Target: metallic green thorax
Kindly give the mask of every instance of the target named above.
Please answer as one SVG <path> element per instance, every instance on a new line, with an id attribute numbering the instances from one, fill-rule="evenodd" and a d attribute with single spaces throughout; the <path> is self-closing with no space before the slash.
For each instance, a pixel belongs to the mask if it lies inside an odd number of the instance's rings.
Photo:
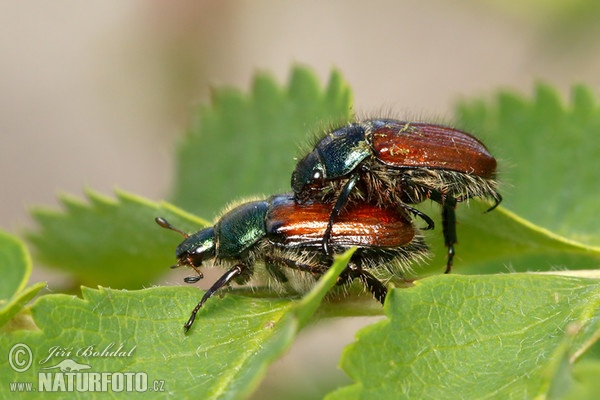
<path id="1" fill-rule="evenodd" d="M 217 250 L 217 257 L 224 258 L 238 257 L 242 253 L 256 243 L 266 235 L 265 225 L 265 221 L 268 205 L 268 201 L 256 201 L 245 203 L 233 209 L 224 215 L 214 227 L 217 240 L 216 246 Z"/>
<path id="2" fill-rule="evenodd" d="M 317 145 L 314 150 L 301 160 L 298 163 L 292 175 L 292 187 L 295 192 L 301 192 L 304 186 L 320 179 L 336 179 L 351 173 L 360 163 L 371 155 L 371 151 L 366 141 L 365 137 L 366 133 L 364 127 L 358 124 L 350 124 L 331 133 L 324 137 Z"/>
<path id="3" fill-rule="evenodd" d="M 317 147 L 321 159 L 325 168 L 326 173 L 325 178 L 336 178 L 346 175 L 354 170 L 363 160 L 371 155 L 371 152 L 365 141 L 365 131 L 363 127 L 357 124 L 353 124 L 335 131 L 325 137 Z"/>

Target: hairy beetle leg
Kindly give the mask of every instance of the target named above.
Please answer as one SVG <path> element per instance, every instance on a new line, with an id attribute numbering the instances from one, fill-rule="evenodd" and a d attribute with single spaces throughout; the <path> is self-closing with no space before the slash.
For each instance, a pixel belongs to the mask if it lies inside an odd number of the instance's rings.
<path id="1" fill-rule="evenodd" d="M 448 247 L 446 268 L 444 273 L 446 274 L 450 273 L 453 265 L 453 259 L 455 254 L 454 245 L 457 241 L 456 224 L 456 216 L 455 211 L 457 203 L 457 199 L 439 191 L 431 190 L 430 189 L 429 194 L 430 199 L 438 203 L 442 206 L 442 216 L 443 234 L 446 247 Z"/>
<path id="2" fill-rule="evenodd" d="M 370 273 L 364 270 L 358 265 L 351 262 L 343 273 L 344 276 L 340 276 L 341 284 L 348 283 L 354 279 L 358 279 L 373 296 L 378 301 L 383 304 L 387 294 L 387 290 L 386 286 Z"/>
<path id="3" fill-rule="evenodd" d="M 456 217 L 455 213 L 456 203 L 456 199 L 448 196 L 442 204 L 442 215 L 443 233 L 446 247 L 448 248 L 446 269 L 444 273 L 447 274 L 451 272 L 453 262 L 453 258 L 455 254 L 454 245 L 457 241 L 456 226 Z"/>

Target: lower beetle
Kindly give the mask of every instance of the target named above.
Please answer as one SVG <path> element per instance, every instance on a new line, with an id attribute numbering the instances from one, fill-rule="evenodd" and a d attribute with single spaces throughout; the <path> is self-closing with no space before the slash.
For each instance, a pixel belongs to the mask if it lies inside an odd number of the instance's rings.
<path id="1" fill-rule="evenodd" d="M 185 238 L 176 249 L 177 264 L 171 268 L 186 266 L 195 270 L 198 275 L 185 278 L 186 283 L 194 283 L 203 277 L 199 269 L 203 262 L 213 259 L 215 265 L 221 265 L 230 267 L 208 290 L 194 309 L 184 327 L 186 331 L 191 327 L 200 308 L 216 291 L 229 284 L 232 280 L 239 284 L 244 284 L 253 276 L 255 264 L 261 262 L 273 282 L 282 287 L 287 285 L 297 291 L 305 291 L 308 283 L 313 282 L 329 269 L 333 261 L 333 256 L 324 252 L 322 246 L 322 238 L 328 225 L 330 209 L 327 205 L 318 202 L 296 203 L 292 194 L 274 195 L 266 200 L 246 202 L 228 211 L 212 226 L 189 235 L 175 228 L 162 218 L 155 218 L 160 226 L 182 233 Z M 352 205 L 340 213 L 330 236 L 330 247 L 333 253 L 341 253 L 355 246 L 357 250 L 338 280 L 339 285 L 350 283 L 357 278 L 382 304 L 388 291 L 380 279 L 388 280 L 408 270 L 410 262 L 424 257 L 427 253 L 427 247 L 403 211 L 392 208 L 382 208 L 366 203 Z"/>
<path id="2" fill-rule="evenodd" d="M 374 119 L 349 124 L 325 135 L 304 158 L 299 161 L 292 175 L 291 186 L 299 203 L 309 200 L 333 203 L 328 226 L 323 239 L 324 250 L 328 252 L 332 228 L 345 204 L 349 202 L 373 202 L 383 207 L 400 206 L 424 219 L 430 229 L 434 222 L 426 215 L 407 205 L 421 203 L 428 198 L 442 205 L 443 234 L 448 251 L 446 273 L 450 272 L 453 263 L 454 245 L 457 240 L 455 210 L 457 203 L 473 197 L 489 198 L 494 204 L 488 211 L 492 210 L 503 200 L 497 189 L 496 172 L 496 160 L 479 140 L 465 132 L 441 125 L 407 122 L 389 119 Z"/>

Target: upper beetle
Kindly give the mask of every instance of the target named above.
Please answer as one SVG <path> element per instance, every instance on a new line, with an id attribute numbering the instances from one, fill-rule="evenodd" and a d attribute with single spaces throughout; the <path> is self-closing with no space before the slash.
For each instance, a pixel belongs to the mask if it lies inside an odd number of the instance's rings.
<path id="1" fill-rule="evenodd" d="M 228 271 L 212 285 L 195 308 L 184 327 L 187 331 L 193 323 L 197 312 L 208 298 L 232 281 L 243 284 L 253 276 L 255 264 L 259 262 L 263 264 L 271 282 L 280 287 L 288 285 L 297 291 L 306 290 L 306 285 L 322 275 L 331 267 L 333 256 L 324 252 L 322 246 L 322 238 L 328 225 L 330 209 L 327 205 L 319 202 L 295 203 L 293 194 L 274 195 L 268 199 L 243 203 L 226 213 L 212 226 L 189 235 L 173 227 L 164 218 L 155 218 L 160 226 L 180 232 L 185 238 L 176 249 L 177 264 L 172 267 L 186 266 L 195 270 L 197 275 L 186 278 L 185 282 L 194 283 L 203 277 L 199 267 L 205 262 L 211 260 L 216 264 L 228 265 Z M 421 237 L 402 211 L 391 208 L 380 208 L 370 204 L 356 204 L 346 209 L 339 216 L 338 222 L 331 231 L 330 244 L 334 253 L 341 253 L 353 247 L 357 247 L 347 267 L 340 276 L 338 284 L 344 284 L 358 278 L 376 299 L 383 303 L 387 290 L 380 279 L 387 280 L 403 274 L 410 262 L 426 256 L 427 248 Z"/>
<path id="2" fill-rule="evenodd" d="M 373 119 L 349 124 L 326 134 L 305 157 L 299 161 L 292 175 L 291 184 L 297 201 L 315 200 L 335 202 L 331 211 L 328 228 L 323 238 L 324 250 L 328 251 L 331 229 L 344 205 L 349 201 L 361 201 L 374 202 L 384 207 L 399 206 L 423 218 L 430 228 L 434 227 L 431 218 L 409 206 L 430 199 L 441 204 L 444 240 L 448 250 L 446 273 L 450 272 L 453 263 L 454 245 L 457 241 L 455 211 L 457 203 L 473 197 L 482 197 L 493 201 L 490 211 L 501 202 L 502 198 L 497 189 L 496 172 L 497 162 L 482 142 L 468 133 L 445 126 L 427 123 L 402 121 L 390 119 Z"/>

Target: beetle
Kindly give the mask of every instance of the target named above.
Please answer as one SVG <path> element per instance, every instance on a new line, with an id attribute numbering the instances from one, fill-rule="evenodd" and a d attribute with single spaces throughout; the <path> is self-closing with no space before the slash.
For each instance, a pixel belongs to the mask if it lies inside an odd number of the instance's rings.
<path id="1" fill-rule="evenodd" d="M 177 231 L 186 238 L 176 248 L 177 263 L 171 268 L 186 266 L 194 269 L 197 274 L 186 278 L 184 282 L 195 283 L 203 277 L 200 267 L 207 261 L 212 260 L 215 265 L 227 267 L 227 271 L 208 289 L 192 312 L 184 327 L 187 332 L 191 327 L 200 308 L 217 291 L 233 281 L 239 284 L 247 283 L 253 275 L 257 262 L 264 264 L 269 282 L 279 289 L 291 288 L 298 292 L 306 291 L 311 284 L 329 269 L 333 261 L 333 254 L 341 253 L 353 247 L 358 247 L 348 265 L 338 279 L 338 285 L 348 284 L 355 279 L 359 280 L 375 299 L 383 303 L 388 290 L 381 281 L 400 276 L 409 270 L 410 262 L 427 257 L 427 246 L 404 212 L 394 208 L 381 208 L 368 203 L 352 205 L 339 214 L 337 222 L 331 231 L 330 242 L 331 254 L 324 253 L 322 246 L 322 237 L 328 225 L 330 211 L 328 205 L 317 202 L 296 203 L 292 193 L 271 196 L 265 200 L 245 202 L 225 213 L 214 225 L 189 235 L 172 226 L 163 217 L 154 219 L 162 227 Z"/>
<path id="2" fill-rule="evenodd" d="M 497 162 L 482 142 L 468 133 L 446 126 L 420 122 L 409 122 L 391 119 L 371 119 L 354 122 L 328 133 L 318 141 L 312 150 L 298 162 L 292 175 L 291 186 L 299 203 L 309 200 L 333 203 L 327 229 L 323 237 L 324 252 L 329 252 L 331 230 L 346 202 L 372 202 L 384 207 L 399 206 L 427 221 L 427 229 L 433 228 L 433 221 L 428 216 L 409 206 L 430 199 L 441 205 L 444 242 L 448 249 L 445 273 L 450 273 L 453 264 L 454 246 L 457 241 L 455 209 L 458 203 L 473 197 L 478 197 L 490 199 L 494 204 L 486 211 L 491 211 L 501 203 L 503 197 L 499 194 L 496 176 Z"/>

